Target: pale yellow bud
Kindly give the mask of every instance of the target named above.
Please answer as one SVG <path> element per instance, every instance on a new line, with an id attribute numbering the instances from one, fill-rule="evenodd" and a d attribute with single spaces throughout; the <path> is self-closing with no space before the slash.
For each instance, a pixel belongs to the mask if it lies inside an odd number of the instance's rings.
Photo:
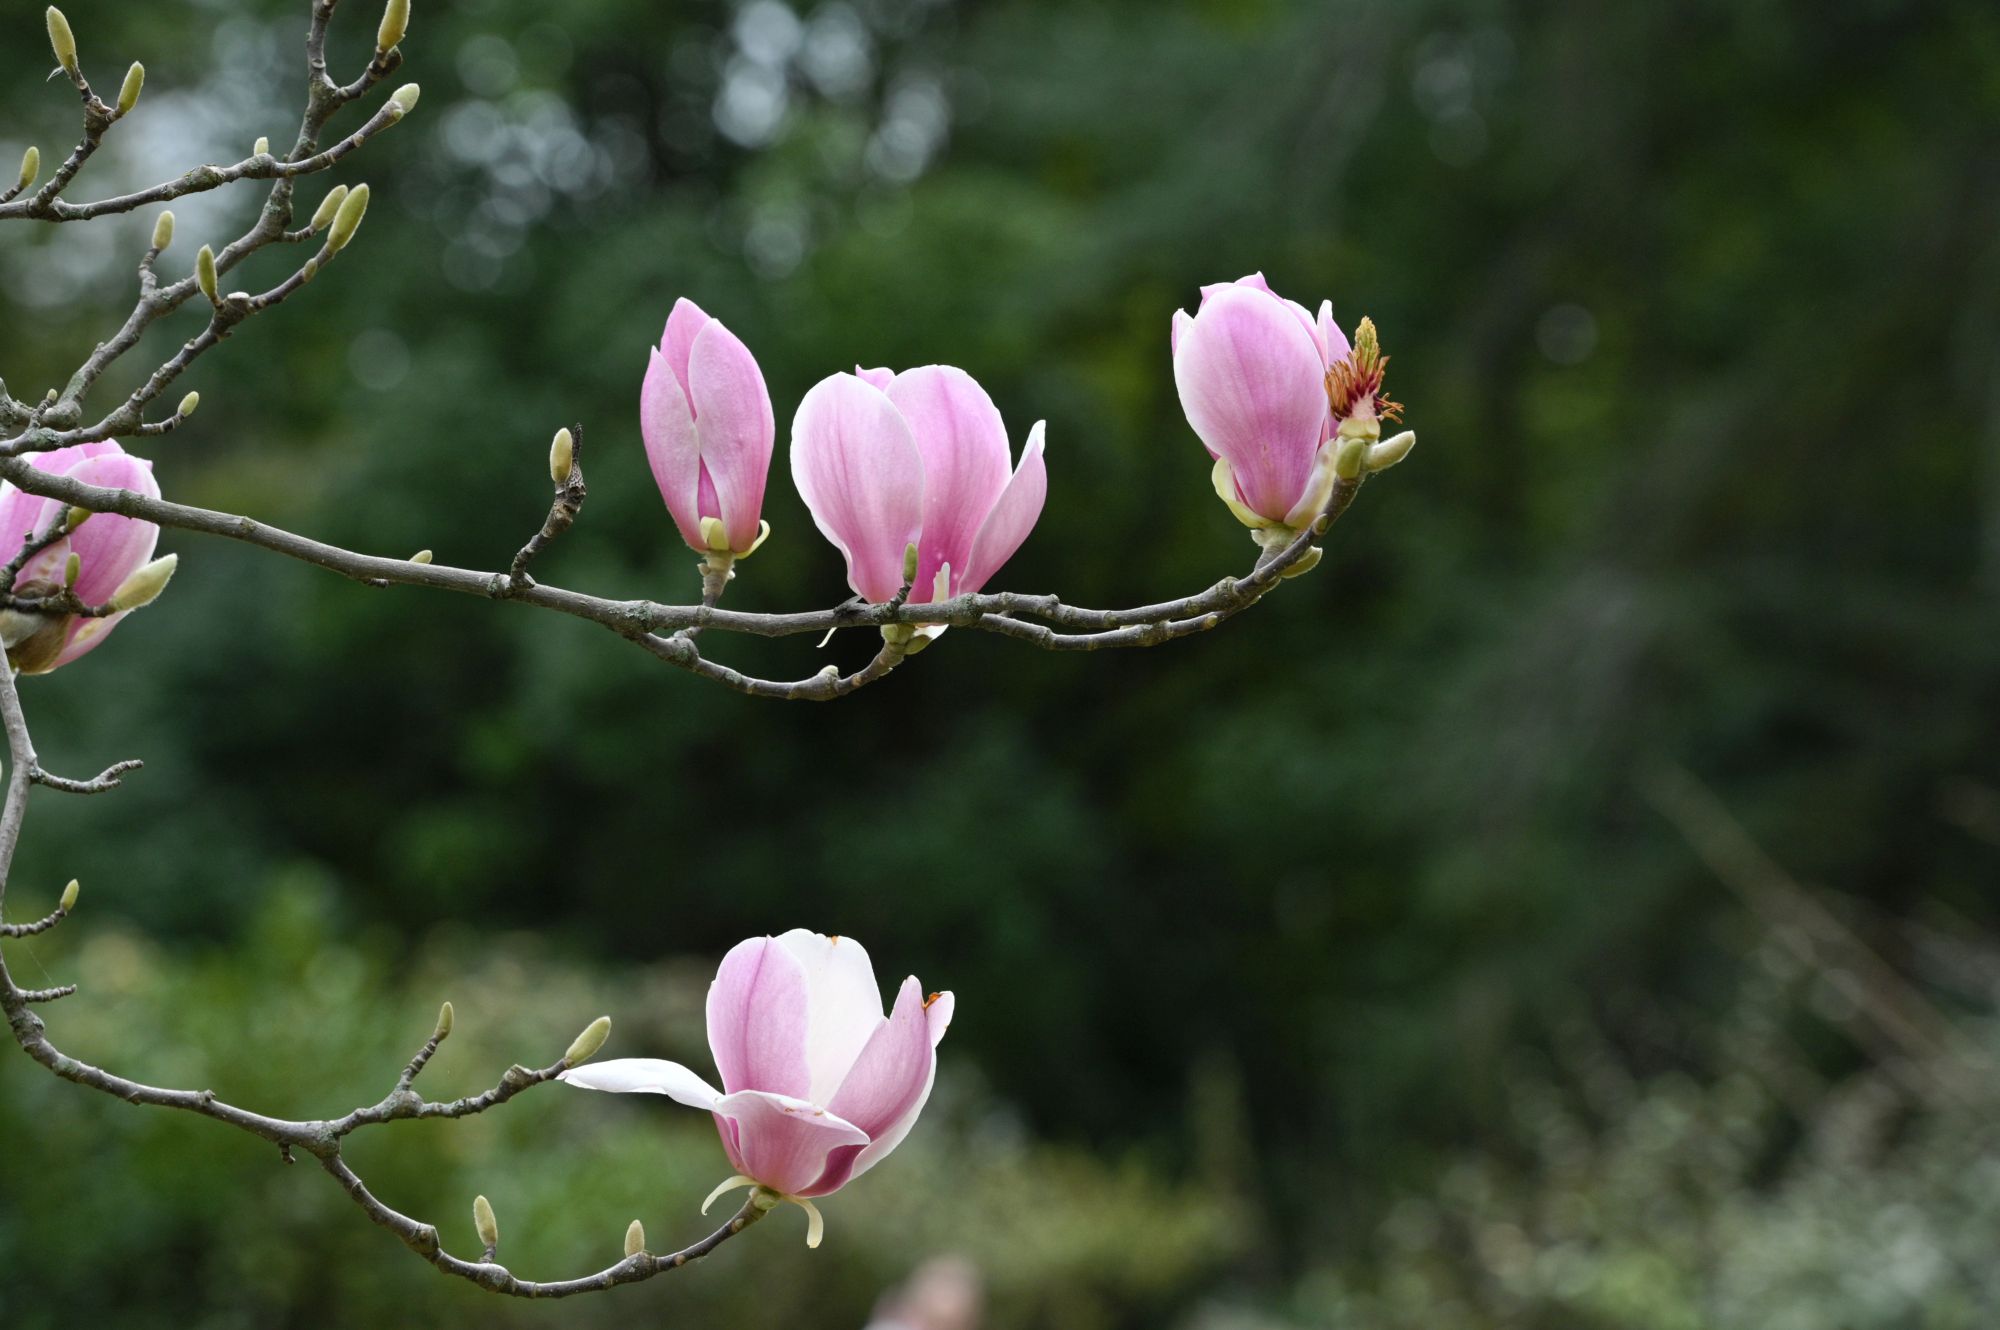
<path id="1" fill-rule="evenodd" d="M 452 1031 L 454 1020 L 454 1009 L 451 1002 L 446 1001 L 441 1004 L 434 1032 L 433 1038 L 441 1040 L 448 1036 Z"/>
<path id="2" fill-rule="evenodd" d="M 1365 457 L 1365 469 L 1372 473 L 1392 467 L 1407 457 L 1415 446 L 1416 436 L 1413 431 L 1404 431 L 1388 439 L 1368 447 Z"/>
<path id="3" fill-rule="evenodd" d="M 162 593 L 173 576 L 178 560 L 177 554 L 169 554 L 147 564 L 135 572 L 116 590 L 108 603 L 113 610 L 124 612 L 147 606 Z"/>
<path id="4" fill-rule="evenodd" d="M 416 106 L 421 93 L 420 86 L 414 82 L 402 86 L 392 95 L 386 108 L 392 116 L 392 121 L 399 120 Z"/>
<path id="5" fill-rule="evenodd" d="M 345 184 L 336 186 L 326 194 L 312 216 L 310 223 L 310 229 L 315 232 L 325 229 L 333 219 L 349 191 Z"/>
<path id="6" fill-rule="evenodd" d="M 212 248 L 205 244 L 197 254 L 195 273 L 198 285 L 204 296 L 212 303 L 219 303 L 217 266 Z"/>
<path id="7" fill-rule="evenodd" d="M 201 400 L 199 392 L 189 392 L 183 398 L 177 408 L 176 414 L 183 419 L 191 416 L 198 408 Z"/>
<path id="8" fill-rule="evenodd" d="M 71 507 L 64 518 L 67 531 L 73 532 L 78 528 L 89 518 L 94 515 L 93 511 L 82 507 Z"/>
<path id="9" fill-rule="evenodd" d="M 388 0 L 378 29 L 377 48 L 378 52 L 386 52 L 396 47 L 406 34 L 410 15 L 410 0 Z"/>
<path id="10" fill-rule="evenodd" d="M 631 1222 L 626 1232 L 624 1243 L 624 1253 L 628 1258 L 645 1252 L 646 1237 L 641 1221 L 636 1219 Z"/>
<path id="11" fill-rule="evenodd" d="M 558 488 L 567 484 L 574 465 L 574 438 L 571 429 L 563 428 L 554 434 L 549 456 L 550 475 Z"/>
<path id="12" fill-rule="evenodd" d="M 65 914 L 70 913 L 74 908 L 77 902 L 80 890 L 80 885 L 78 879 L 71 879 L 65 887 L 60 899 L 59 908 Z"/>
<path id="13" fill-rule="evenodd" d="M 47 32 L 55 55 L 64 70 L 73 75 L 78 72 L 78 58 L 76 41 L 67 19 L 58 8 L 51 6 L 46 11 Z"/>
<path id="14" fill-rule="evenodd" d="M 163 252 L 171 246 L 175 229 L 175 215 L 170 209 L 162 212 L 156 220 L 151 239 L 151 247 L 157 252 Z"/>
<path id="15" fill-rule="evenodd" d="M 128 114 L 137 105 L 145 80 L 145 70 L 143 64 L 134 61 L 128 69 L 121 86 L 116 105 L 117 115 L 122 116 Z"/>
<path id="16" fill-rule="evenodd" d="M 914 541 L 906 546 L 902 563 L 902 579 L 905 584 L 913 584 L 916 579 L 919 561 L 919 551 L 918 546 Z"/>
<path id="17" fill-rule="evenodd" d="M 433 551 L 429 549 L 421 549 L 411 556 L 409 561 L 416 564 L 427 565 L 433 561 Z"/>
<path id="18" fill-rule="evenodd" d="M 40 163 L 40 155 L 39 148 L 31 145 L 24 152 L 15 190 L 19 191 L 27 189 L 39 175 Z"/>
<path id="19" fill-rule="evenodd" d="M 475 1197 L 473 1205 L 473 1214 L 476 1233 L 480 1242 L 488 1249 L 497 1247 L 499 1240 L 497 1221 L 493 1208 L 487 1198 L 483 1194 Z"/>
<path id="20" fill-rule="evenodd" d="M 338 207 L 329 230 L 326 244 L 329 254 L 336 254 L 347 246 L 361 223 L 367 209 L 370 195 L 370 187 L 365 183 L 350 190 Z"/>
<path id="21" fill-rule="evenodd" d="M 73 551 L 67 557 L 65 561 L 63 585 L 66 590 L 73 590 L 80 576 L 81 568 L 81 555 Z"/>
<path id="22" fill-rule="evenodd" d="M 268 155 L 270 146 L 268 136 L 258 136 L 253 145 L 253 156 Z"/>
<path id="23" fill-rule="evenodd" d="M 578 1035 L 564 1055 L 563 1061 L 566 1066 L 573 1067 L 587 1060 L 598 1052 L 607 1040 L 611 1027 L 609 1016 L 601 1016 L 592 1022 Z"/>
<path id="24" fill-rule="evenodd" d="M 1339 449 L 1335 456 L 1334 470 L 1337 477 L 1343 480 L 1354 480 L 1361 475 L 1369 443 L 1359 438 L 1338 438 L 1334 444 Z"/>

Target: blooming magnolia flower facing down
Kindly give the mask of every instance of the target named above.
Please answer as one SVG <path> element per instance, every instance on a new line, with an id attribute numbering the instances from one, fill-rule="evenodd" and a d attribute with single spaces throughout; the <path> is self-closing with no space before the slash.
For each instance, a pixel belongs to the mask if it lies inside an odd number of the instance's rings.
<path id="1" fill-rule="evenodd" d="M 559 1078 L 589 1090 L 659 1093 L 714 1114 L 726 1155 L 738 1174 L 717 1188 L 702 1208 L 733 1186 L 759 1186 L 807 1209 L 809 1246 L 818 1246 L 823 1224 L 810 1198 L 831 1194 L 881 1161 L 906 1136 L 929 1096 L 935 1072 L 935 1047 L 952 1019 L 953 997 L 947 992 L 926 997 L 915 976 L 904 981 L 886 1018 L 868 954 L 856 941 L 799 930 L 740 942 L 723 960 L 706 1001 L 708 1037 L 722 1086 L 719 1091 L 686 1066 L 658 1059 L 622 1059 L 574 1067 Z"/>
<path id="2" fill-rule="evenodd" d="M 870 602 L 887 602 L 902 588 L 905 552 L 914 543 L 918 552 L 910 602 L 928 603 L 980 590 L 1024 541 L 1040 514 L 1047 491 L 1043 422 L 1036 422 L 1010 474 L 1010 446 L 1000 414 L 979 384 L 957 367 L 933 365 L 894 374 L 884 368 L 831 375 L 808 392 L 795 415 L 790 459 L 796 484 L 821 532 L 844 554 L 851 589 Z"/>
<path id="3" fill-rule="evenodd" d="M 1333 321 L 1330 302 L 1322 301 L 1316 317 L 1296 302 L 1277 296 L 1259 272 L 1232 283 L 1206 286 L 1196 315 L 1176 310 L 1171 326 L 1175 382 L 1189 422 L 1215 461 L 1214 481 L 1219 494 L 1241 521 L 1282 543 L 1319 514 L 1330 498 L 1344 441 L 1357 440 L 1349 461 L 1357 475 L 1365 463 L 1379 470 L 1406 454 L 1415 437 L 1397 441 L 1400 451 L 1366 458 L 1366 449 L 1379 439 L 1379 419 L 1393 419 L 1401 409 L 1380 394 L 1382 358 L 1369 321 L 1363 320 L 1354 346 Z"/>
<path id="4" fill-rule="evenodd" d="M 160 532 L 155 523 L 99 512 L 28 560 L 15 579 L 14 593 L 26 597 L 54 597 L 62 592 L 70 555 L 77 555 L 78 569 L 72 592 L 84 606 L 103 606 L 151 558 Z M 0 631 L 12 666 L 28 674 L 42 674 L 74 661 L 103 642 L 129 610 L 98 617 L 10 610 L 0 613 Z M 127 455 L 115 441 L 83 444 L 29 455 L 34 467 L 95 486 L 129 490 L 155 499 L 161 495 L 149 461 Z M 0 564 L 11 560 L 24 546 L 66 519 L 68 504 L 28 494 L 9 482 L 0 485 Z"/>
<path id="5" fill-rule="evenodd" d="M 769 532 L 760 515 L 775 432 L 775 418 L 760 368 L 741 340 L 689 300 L 679 299 L 670 313 L 660 345 L 653 350 L 642 388 L 641 428 L 651 472 L 684 541 L 699 553 L 741 558 L 754 550 Z"/>

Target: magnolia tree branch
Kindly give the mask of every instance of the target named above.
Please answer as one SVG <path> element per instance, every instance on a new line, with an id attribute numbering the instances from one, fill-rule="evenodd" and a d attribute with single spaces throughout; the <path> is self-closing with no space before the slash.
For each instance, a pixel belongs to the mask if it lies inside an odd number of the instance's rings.
<path id="1" fill-rule="evenodd" d="M 387 0 L 372 59 L 350 83 L 336 83 L 326 68 L 326 37 L 338 0 L 311 0 L 306 43 L 306 101 L 296 142 L 282 157 L 263 148 L 230 166 L 203 166 L 150 188 L 79 204 L 63 198 L 111 128 L 136 109 L 145 71 L 135 64 L 111 105 L 92 91 L 63 15 L 48 11 L 51 46 L 83 105 L 83 132 L 76 146 L 47 181 L 34 188 L 40 154 L 31 148 L 15 188 L 0 193 L 0 221 L 81 222 L 247 181 L 271 182 L 256 223 L 219 249 L 202 246 L 189 276 L 163 283 L 157 265 L 173 241 L 173 214 L 161 213 L 137 266 L 138 298 L 116 331 L 92 351 L 60 390 L 18 401 L 0 381 L 0 481 L 67 506 L 41 531 L 0 533 L 23 544 L 0 569 L 0 625 L 44 625 L 53 616 L 100 616 L 129 608 L 122 591 L 104 605 L 85 605 L 74 592 L 80 557 L 72 550 L 59 589 L 43 575 L 16 587 L 25 568 L 99 512 L 239 541 L 379 588 L 410 586 L 512 602 L 596 623 L 674 667 L 748 695 L 784 700 L 833 700 L 886 677 L 946 626 L 995 633 L 1047 650 L 1080 651 L 1153 646 L 1214 629 L 1320 559 L 1316 542 L 1352 503 L 1364 479 L 1359 463 L 1338 472 L 1319 511 L 1257 533 L 1263 550 L 1250 570 L 1178 599 L 1123 609 L 1075 607 L 1054 596 L 999 591 L 911 604 L 914 551 L 900 591 L 883 604 L 853 599 L 830 608 L 767 615 L 720 608 L 735 555 L 704 558 L 700 601 L 690 606 L 606 598 L 538 581 L 530 568 L 580 517 L 586 494 L 578 426 L 560 432 L 550 453 L 551 507 L 541 527 L 500 567 L 489 570 L 436 565 L 429 551 L 398 559 L 344 549 L 240 515 L 101 486 L 35 466 L 37 456 L 72 445 L 165 435 L 188 421 L 200 399 L 190 393 L 164 418 L 144 417 L 188 367 L 256 315 L 302 291 L 350 242 L 367 206 L 367 186 L 335 187 L 303 226 L 292 225 L 296 181 L 334 166 L 405 115 L 416 103 L 415 84 L 399 90 L 356 129 L 322 150 L 319 142 L 331 118 L 400 67 L 409 0 Z M 428 1100 L 415 1085 L 452 1026 L 451 1006 L 381 1100 L 336 1117 L 292 1121 L 231 1104 L 208 1089 L 165 1088 L 134 1081 L 61 1052 L 34 1007 L 76 993 L 74 985 L 29 990 L 16 984 L 0 954 L 0 1010 L 18 1046 L 53 1075 L 129 1103 L 202 1115 L 276 1146 L 287 1163 L 300 1151 L 312 1156 L 364 1213 L 439 1270 L 495 1292 L 526 1298 L 559 1298 L 644 1280 L 704 1257 L 783 1199 L 760 1186 L 731 1220 L 683 1250 L 654 1256 L 634 1224 L 622 1260 L 579 1279 L 523 1281 L 498 1262 L 498 1228 L 482 1197 L 475 1207 L 479 1260 L 448 1254 L 435 1226 L 398 1211 L 373 1193 L 342 1153 L 350 1134 L 402 1120 L 464 1118 L 494 1109 L 594 1054 L 609 1030 L 608 1018 L 593 1023 L 559 1061 L 536 1070 L 516 1064 L 484 1092 L 449 1100 Z M 5 923 L 5 896 L 32 786 L 91 796 L 113 790 L 140 762 L 120 761 L 89 780 L 56 776 L 39 765 L 11 665 L 0 660 L 0 721 L 8 754 L 0 815 L 0 939 L 44 933 L 70 920 L 79 890 L 70 882 L 56 911 L 30 923 Z M 873 629 L 883 641 L 867 665 L 847 674 L 832 666 L 793 682 L 754 678 L 705 656 L 705 632 L 774 638 Z M 136 390 L 92 421 L 84 404 L 109 368 L 140 345 L 155 322 L 198 297 L 210 306 L 208 325 L 155 366 Z M 265 247 L 320 237 L 320 248 L 283 281 L 259 294 L 224 290 L 220 280 Z"/>

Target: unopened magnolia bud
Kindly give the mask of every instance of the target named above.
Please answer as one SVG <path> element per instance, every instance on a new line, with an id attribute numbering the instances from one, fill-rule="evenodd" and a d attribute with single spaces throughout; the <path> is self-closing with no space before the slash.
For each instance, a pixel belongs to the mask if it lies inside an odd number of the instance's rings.
<path id="1" fill-rule="evenodd" d="M 1343 480 L 1352 480 L 1358 478 L 1362 472 L 1368 445 L 1365 441 L 1359 438 L 1338 438 L 1335 445 L 1339 450 L 1335 456 L 1334 468 L 1336 476 Z"/>
<path id="2" fill-rule="evenodd" d="M 108 603 L 113 610 L 121 612 L 142 608 L 157 598 L 169 583 L 177 566 L 178 554 L 170 554 L 146 564 L 126 579 L 115 592 Z"/>
<path id="3" fill-rule="evenodd" d="M 128 114 L 137 104 L 145 81 L 145 70 L 143 64 L 135 61 L 130 66 L 123 80 L 116 104 L 117 114 L 121 116 Z"/>
<path id="4" fill-rule="evenodd" d="M 607 1040 L 611 1027 L 609 1016 L 601 1016 L 592 1022 L 577 1036 L 564 1055 L 564 1064 L 570 1068 L 578 1065 L 596 1054 Z"/>
<path id="5" fill-rule="evenodd" d="M 644 1253 L 646 1239 L 642 1223 L 636 1219 L 631 1222 L 626 1232 L 624 1243 L 624 1252 L 627 1258 Z"/>
<path id="6" fill-rule="evenodd" d="M 310 221 L 310 229 L 315 232 L 325 229 L 330 224 L 348 193 L 348 188 L 345 184 L 336 186 L 321 200 Z"/>
<path id="7" fill-rule="evenodd" d="M 919 551 L 918 546 L 914 541 L 906 546 L 902 562 L 902 579 L 905 584 L 913 584 L 916 578 L 919 561 Z"/>
<path id="8" fill-rule="evenodd" d="M 476 1235 L 485 1248 L 498 1247 L 499 1235 L 496 1216 L 488 1199 L 483 1194 L 475 1197 L 473 1205 L 473 1213 Z"/>
<path id="9" fill-rule="evenodd" d="M 195 273 L 198 285 L 204 296 L 212 303 L 219 303 L 218 280 L 215 257 L 211 247 L 205 244 L 197 254 Z"/>
<path id="10" fill-rule="evenodd" d="M 410 83 L 402 86 L 392 95 L 386 108 L 391 113 L 392 121 L 399 120 L 416 106 L 421 93 L 420 84 Z"/>
<path id="11" fill-rule="evenodd" d="M 64 70 L 73 75 L 78 72 L 78 58 L 76 42 L 70 26 L 64 14 L 58 8 L 51 6 L 46 11 L 47 32 L 55 55 Z"/>
<path id="12" fill-rule="evenodd" d="M 63 585 L 66 590 L 73 590 L 80 576 L 81 568 L 81 555 L 73 551 L 67 557 L 65 561 Z"/>
<path id="13" fill-rule="evenodd" d="M 454 1020 L 454 1009 L 451 1002 L 446 1001 L 441 1004 L 434 1032 L 433 1038 L 441 1040 L 449 1035 L 452 1031 Z"/>
<path id="14" fill-rule="evenodd" d="M 71 879 L 65 887 L 61 896 L 59 906 L 60 910 L 66 914 L 74 910 L 80 891 L 80 885 L 78 879 Z"/>
<path id="15" fill-rule="evenodd" d="M 175 217 L 172 210 L 162 212 L 156 220 L 151 239 L 151 247 L 157 252 L 163 252 L 170 247 L 174 236 L 175 224 Z"/>
<path id="16" fill-rule="evenodd" d="M 559 487 L 567 484 L 574 463 L 574 438 L 571 429 L 564 428 L 557 431 L 553 438 L 549 456 L 550 473 L 553 481 Z"/>
<path id="17" fill-rule="evenodd" d="M 378 30 L 377 51 L 386 52 L 396 47 L 406 34 L 410 15 L 410 0 L 388 0 Z"/>
<path id="18" fill-rule="evenodd" d="M 16 186 L 17 191 L 27 189 L 39 175 L 40 161 L 39 148 L 31 145 L 24 151 Z"/>
<path id="19" fill-rule="evenodd" d="M 421 549 L 411 556 L 409 561 L 416 564 L 427 565 L 433 561 L 433 551 L 429 549 Z"/>
<path id="20" fill-rule="evenodd" d="M 253 145 L 253 156 L 262 156 L 269 154 L 269 141 L 268 136 L 259 136 Z"/>
<path id="21" fill-rule="evenodd" d="M 1365 469 L 1371 473 L 1384 470 L 1395 465 L 1406 458 L 1415 446 L 1416 436 L 1413 431 L 1404 431 L 1386 440 L 1368 447 L 1365 456 Z"/>
<path id="22" fill-rule="evenodd" d="M 1282 578 L 1292 578 L 1305 574 L 1318 565 L 1324 555 L 1320 546 L 1310 546 L 1298 559 L 1281 573 Z"/>
<path id="23" fill-rule="evenodd" d="M 183 398 L 177 408 L 176 414 L 183 418 L 189 417 L 197 410 L 201 400 L 199 392 L 189 392 Z"/>
<path id="24" fill-rule="evenodd" d="M 367 209 L 371 188 L 363 183 L 349 191 L 337 208 L 328 233 L 326 244 L 329 254 L 337 254 L 349 243 L 361 223 Z"/>

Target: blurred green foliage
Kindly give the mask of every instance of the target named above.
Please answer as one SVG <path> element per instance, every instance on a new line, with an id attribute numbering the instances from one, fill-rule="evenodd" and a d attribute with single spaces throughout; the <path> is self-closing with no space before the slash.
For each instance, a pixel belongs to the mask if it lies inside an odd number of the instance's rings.
<path id="1" fill-rule="evenodd" d="M 1018 1113 L 1024 1200 L 955 1177 L 944 1114 L 912 1138 L 927 1154 L 839 1198 L 833 1239 L 877 1254 L 837 1269 L 763 1230 L 685 1283 L 631 1295 L 648 1309 L 758 1294 L 850 1324 L 911 1259 L 908 1207 L 936 1204 L 935 1238 L 1061 1303 L 997 1302 L 1002 1325 L 1151 1326 L 1207 1315 L 1361 1324 L 1782 1324 L 1771 1303 L 1723 1294 L 1734 1214 L 1836 1270 L 1872 1229 L 1781 1224 L 1782 1206 L 1879 1190 L 1962 1219 L 1951 1156 L 1890 1155 L 1861 1185 L 1802 1146 L 1822 1099 L 1785 1100 L 1762 1156 L 1690 1198 L 1677 1226 L 1533 1227 L 1524 1207 L 1633 1186 L 1619 1150 L 1653 1103 L 1697 1119 L 1744 1074 L 1707 1040 L 1746 999 L 1742 912 L 1638 792 L 1633 772 L 1664 758 L 1687 765 L 1949 1012 L 1992 1004 L 1940 982 L 1914 936 L 1991 937 L 2000 706 L 2000 14 L 1981 0 L 1760 0 L 1650 7 L 1415 0 L 775 4 L 417 3 L 403 76 L 424 83 L 420 110 L 337 173 L 376 187 L 367 227 L 332 272 L 190 373 L 203 413 L 156 450 L 166 491 L 358 547 L 497 567 L 541 518 L 548 434 L 580 420 L 591 504 L 540 572 L 597 593 L 691 599 L 698 582 L 646 475 L 633 415 L 646 346 L 681 293 L 728 321 L 760 356 L 782 421 L 813 380 L 853 364 L 959 363 L 990 388 L 1015 439 L 1048 418 L 1052 491 L 1041 526 L 995 584 L 1123 604 L 1202 588 L 1254 552 L 1211 495 L 1167 370 L 1167 317 L 1203 284 L 1262 268 L 1282 292 L 1377 320 L 1421 446 L 1342 521 L 1322 566 L 1223 632 L 1162 651 L 1072 660 L 965 632 L 838 707 L 778 708 L 696 685 L 599 630 L 510 607 L 366 589 L 219 542 L 167 537 L 186 557 L 170 597 L 94 657 L 27 690 L 44 758 L 67 772 L 138 754 L 150 765 L 109 801 L 38 799 L 15 889 L 82 876 L 90 915 L 36 953 L 86 991 L 51 1014 L 59 1039 L 100 1025 L 117 981 L 76 938 L 122 916 L 176 1039 L 128 1038 L 134 1058 L 307 1113 L 377 1094 L 440 999 L 491 973 L 488 1020 L 552 1048 L 601 1008 L 620 1018 L 619 1050 L 694 1055 L 695 1016 L 653 986 L 700 973 L 734 939 L 799 924 L 863 937 L 881 966 L 960 995 L 942 1083 L 962 1123 Z M 420 1297 L 435 1320 L 517 1315 L 450 1288 L 238 1138 L 97 1103 L 0 1058 L 7 1140 L 39 1123 L 38 1167 L 6 1150 L 0 1258 L 113 1306 L 107 1271 L 181 1271 L 142 1290 L 161 1316 L 222 1315 L 246 1267 L 221 1225 L 261 1251 L 251 1325 Z M 548 1093 L 475 1126 L 378 1138 L 384 1186 L 453 1214 L 479 1189 L 554 1243 L 521 1259 L 612 1252 L 629 1211 L 668 1233 L 716 1162 L 696 1126 Z M 141 183 L 287 135 L 304 5 L 290 0 L 70 4 L 87 70 L 147 60 L 147 99 L 76 189 Z M 18 394 L 59 382 L 122 311 L 150 216 L 6 233 L 0 258 L 0 371 Z M 1597 1166 L 1562 1174 L 1519 1109 L 1522 1058 L 1559 1054 L 1583 1030 L 1646 1087 Z M 1466 1292 L 1489 1275 L 1470 1238 L 1417 1261 L 1395 1246 L 1412 1195 L 1528 1244 L 1596 1251 L 1646 1302 Z M 776 534 L 729 591 L 742 609 L 798 608 L 844 597 L 839 567 L 782 475 L 766 507 Z M 75 132 L 25 8 L 0 44 L 0 161 Z M 1834 1092 L 1876 1061 L 1800 996 L 1785 1047 Z M 924 1199 L 925 1167 L 981 1207 L 1032 1203 L 1087 1263 Z M 1902 1312 L 1839 1323 L 1952 1326 L 1995 1310 L 1983 1284 L 1944 1277 Z M 715 643 L 743 668 L 798 678 L 866 643 Z M 254 1027 L 319 965 L 357 968 L 275 1042 Z M 255 204 L 183 205 L 177 263 Z M 466 1085 L 526 1053 L 487 1033 L 452 1045 Z M 579 1170 L 633 1183 L 655 1158 L 660 1210 L 569 1184 Z M 358 69 L 375 21 L 346 0 L 335 64 Z M 310 905 L 316 945 L 284 953 L 259 932 Z M 1136 1218 L 1184 1188 L 1184 1234 Z"/>

